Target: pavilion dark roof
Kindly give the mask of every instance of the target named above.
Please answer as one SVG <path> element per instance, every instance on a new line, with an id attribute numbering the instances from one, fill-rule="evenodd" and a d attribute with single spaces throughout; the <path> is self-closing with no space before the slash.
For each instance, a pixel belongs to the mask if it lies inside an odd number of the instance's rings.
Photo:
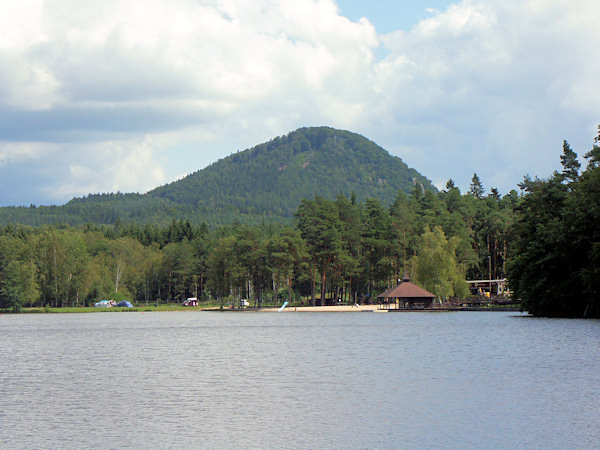
<path id="1" fill-rule="evenodd" d="M 378 298 L 398 298 L 402 299 L 415 298 L 434 298 L 435 295 L 417 286 L 409 281 L 404 281 L 395 287 L 388 290 L 378 296 Z"/>

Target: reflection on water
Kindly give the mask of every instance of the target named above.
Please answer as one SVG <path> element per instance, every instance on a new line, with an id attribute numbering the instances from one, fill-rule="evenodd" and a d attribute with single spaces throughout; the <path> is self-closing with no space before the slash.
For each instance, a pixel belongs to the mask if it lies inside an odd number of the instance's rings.
<path id="1" fill-rule="evenodd" d="M 168 313 L 110 313 L 42 315 L 5 315 L 0 317 L 0 337 L 3 349 L 0 358 L 0 447 L 13 448 L 164 448 L 168 447 L 267 448 L 473 448 L 600 448 L 598 381 L 600 321 L 531 319 L 514 313 L 229 313 L 172 312 Z"/>

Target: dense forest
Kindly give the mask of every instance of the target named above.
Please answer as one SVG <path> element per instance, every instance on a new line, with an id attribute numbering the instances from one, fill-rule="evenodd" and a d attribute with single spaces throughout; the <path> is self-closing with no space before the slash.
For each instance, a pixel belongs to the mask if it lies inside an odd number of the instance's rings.
<path id="1" fill-rule="evenodd" d="M 563 152 L 561 156 L 562 172 L 556 172 L 547 179 L 533 179 L 526 177 L 521 186 L 524 191 L 523 201 L 518 211 L 518 221 L 515 227 L 516 232 L 513 244 L 513 256 L 508 267 L 509 280 L 515 296 L 522 299 L 524 309 L 535 315 L 555 317 L 600 317 L 600 125 L 593 146 L 584 156 L 588 166 L 580 173 L 581 166 L 576 154 L 567 142 L 563 142 Z"/>
<path id="2" fill-rule="evenodd" d="M 386 207 L 392 203 L 398 190 L 410 194 L 415 183 L 420 183 L 427 190 L 435 190 L 430 181 L 396 157 L 363 136 L 347 131 L 324 127 L 314 127 L 300 129 L 249 149 L 235 153 L 181 179 L 143 194 L 130 193 L 93 194 L 73 199 L 63 206 L 0 207 L 0 224 L 18 223 L 32 225 L 57 224 L 83 225 L 91 223 L 112 225 L 116 222 L 168 226 L 173 219 L 186 220 L 195 225 L 206 223 L 212 225 L 239 223 L 254 224 L 279 222 L 291 225 L 296 208 L 303 198 L 312 198 L 317 195 L 332 200 L 339 194 L 349 195 L 352 191 L 362 201 L 372 197 L 379 199 Z"/>
<path id="3" fill-rule="evenodd" d="M 0 231 L 0 308 L 17 311 L 26 306 L 87 306 L 100 299 L 130 299 L 138 304 L 179 302 L 188 297 L 216 300 L 225 306 L 246 297 L 256 306 L 277 305 L 286 300 L 323 305 L 337 300 L 369 302 L 408 273 L 412 280 L 436 295 L 439 302 L 468 295 L 466 280 L 508 277 L 513 298 L 521 302 L 523 309 L 538 316 L 600 317 L 600 230 L 600 128 L 591 151 L 584 155 L 588 166 L 582 171 L 577 155 L 565 140 L 560 160 L 563 169 L 546 179 L 525 178 L 518 188 L 501 197 L 496 188 L 485 189 L 481 179 L 474 173 L 468 192 L 461 192 L 451 179 L 439 193 L 415 182 L 410 194 L 399 188 L 390 206 L 373 197 L 361 199 L 354 193 L 329 199 L 322 196 L 305 197 L 299 201 L 291 221 L 250 224 L 239 221 L 224 225 L 194 224 L 191 220 L 172 219 L 169 224 L 125 223 L 117 218 L 113 225 L 5 225 Z"/>
<path id="4" fill-rule="evenodd" d="M 515 191 L 501 198 L 493 188 L 486 196 L 478 176 L 474 175 L 470 191 L 462 195 L 450 180 L 446 190 L 436 193 L 417 183 L 409 196 L 400 190 L 389 208 L 373 197 L 360 202 L 354 195 L 329 200 L 319 196 L 301 201 L 295 212 L 294 225 L 272 224 L 252 225 L 237 223 L 215 227 L 175 219 L 167 226 L 129 224 L 69 226 L 42 226 L 8 225 L 3 228 L 0 237 L 0 307 L 17 310 L 24 306 L 60 306 L 89 305 L 100 298 L 131 299 L 138 303 L 177 302 L 190 296 L 230 303 L 239 298 L 249 298 L 257 305 L 273 305 L 284 300 L 304 298 L 306 302 L 321 304 L 338 299 L 367 302 L 397 281 L 405 271 L 442 300 L 467 295 L 466 277 L 503 277 L 509 253 L 514 212 L 521 200 Z"/>

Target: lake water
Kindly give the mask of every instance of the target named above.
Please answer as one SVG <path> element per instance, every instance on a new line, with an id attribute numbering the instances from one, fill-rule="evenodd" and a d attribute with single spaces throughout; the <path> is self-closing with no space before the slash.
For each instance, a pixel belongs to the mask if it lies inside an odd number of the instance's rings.
<path id="1" fill-rule="evenodd" d="M 531 448 L 600 448 L 600 321 L 533 319 L 517 313 L 459 312 L 437 313 L 304 313 L 135 312 L 127 313 L 0 315 L 0 447 L 5 448 Z"/>

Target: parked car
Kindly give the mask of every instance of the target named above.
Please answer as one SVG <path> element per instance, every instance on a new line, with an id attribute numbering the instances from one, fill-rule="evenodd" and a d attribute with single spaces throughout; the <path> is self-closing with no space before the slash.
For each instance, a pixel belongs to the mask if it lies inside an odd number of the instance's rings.
<path id="1" fill-rule="evenodd" d="M 110 308 L 114 306 L 115 302 L 112 300 L 102 300 L 98 302 L 93 305 L 98 308 Z"/>
<path id="2" fill-rule="evenodd" d="M 184 303 L 183 301 L 183 306 L 198 306 L 198 302 L 197 298 L 188 298 Z"/>

